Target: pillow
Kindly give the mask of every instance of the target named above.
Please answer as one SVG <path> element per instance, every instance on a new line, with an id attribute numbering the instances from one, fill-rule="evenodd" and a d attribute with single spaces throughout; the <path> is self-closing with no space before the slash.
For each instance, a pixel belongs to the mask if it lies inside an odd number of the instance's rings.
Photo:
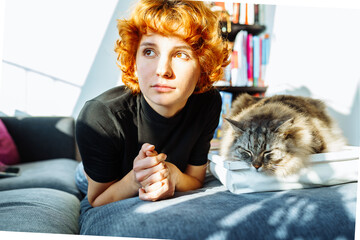
<path id="1" fill-rule="evenodd" d="M 19 163 L 20 159 L 20 157 L 16 146 L 12 138 L 8 132 L 5 125 L 0 118 L 0 164 L 11 165 Z"/>
<path id="2" fill-rule="evenodd" d="M 326 186 L 351 182 L 356 182 L 358 178 L 359 153 L 360 147 L 350 146 L 346 146 L 342 151 L 316 154 L 312 154 L 310 158 L 310 163 L 308 167 L 303 169 L 298 173 L 293 175 L 282 178 L 262 174 L 252 170 L 248 165 L 243 162 L 227 160 L 220 156 L 215 154 L 209 154 L 210 164 L 210 172 L 231 192 L 237 194 L 255 192 L 276 191 L 283 190 L 307 188 Z"/>

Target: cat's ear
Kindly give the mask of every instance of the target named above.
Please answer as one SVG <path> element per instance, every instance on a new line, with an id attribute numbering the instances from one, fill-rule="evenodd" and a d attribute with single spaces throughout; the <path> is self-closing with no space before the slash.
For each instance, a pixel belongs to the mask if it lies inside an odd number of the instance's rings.
<path id="1" fill-rule="evenodd" d="M 233 128 L 234 130 L 239 131 L 242 133 L 245 131 L 244 128 L 244 127 L 240 122 L 227 118 L 224 119 L 229 122 L 229 123 Z"/>
<path id="2" fill-rule="evenodd" d="M 275 126 L 275 131 L 279 131 L 281 129 L 287 129 L 292 126 L 294 122 L 294 118 L 292 117 L 290 118 L 278 121 Z"/>

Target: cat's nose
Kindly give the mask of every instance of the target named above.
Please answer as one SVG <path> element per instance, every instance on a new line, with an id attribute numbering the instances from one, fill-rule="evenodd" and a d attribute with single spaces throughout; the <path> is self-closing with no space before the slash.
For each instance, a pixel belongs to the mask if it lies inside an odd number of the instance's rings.
<path id="1" fill-rule="evenodd" d="M 257 163 L 253 163 L 251 164 L 255 167 L 253 168 L 259 169 L 262 165 L 262 163 L 259 163 L 255 162 Z"/>

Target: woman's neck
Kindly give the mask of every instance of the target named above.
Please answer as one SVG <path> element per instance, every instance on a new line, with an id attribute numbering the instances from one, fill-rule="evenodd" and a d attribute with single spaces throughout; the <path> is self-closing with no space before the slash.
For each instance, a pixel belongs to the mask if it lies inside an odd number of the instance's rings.
<path id="1" fill-rule="evenodd" d="M 184 103 L 168 106 L 163 106 L 156 104 L 152 103 L 144 94 L 144 98 L 151 108 L 160 115 L 166 118 L 170 118 L 174 116 L 184 108 L 186 104 L 186 102 Z"/>

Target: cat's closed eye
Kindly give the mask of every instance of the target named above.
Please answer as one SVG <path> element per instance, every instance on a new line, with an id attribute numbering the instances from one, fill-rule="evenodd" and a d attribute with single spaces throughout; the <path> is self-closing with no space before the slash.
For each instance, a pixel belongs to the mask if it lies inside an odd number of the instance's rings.
<path id="1" fill-rule="evenodd" d="M 251 153 L 243 150 L 242 149 L 238 149 L 239 155 L 242 160 L 250 160 L 252 157 Z"/>
<path id="2" fill-rule="evenodd" d="M 266 161 L 270 161 L 272 157 L 272 155 L 273 155 L 271 151 L 268 151 L 264 152 L 264 156 L 263 154 L 264 157 L 265 162 Z"/>

